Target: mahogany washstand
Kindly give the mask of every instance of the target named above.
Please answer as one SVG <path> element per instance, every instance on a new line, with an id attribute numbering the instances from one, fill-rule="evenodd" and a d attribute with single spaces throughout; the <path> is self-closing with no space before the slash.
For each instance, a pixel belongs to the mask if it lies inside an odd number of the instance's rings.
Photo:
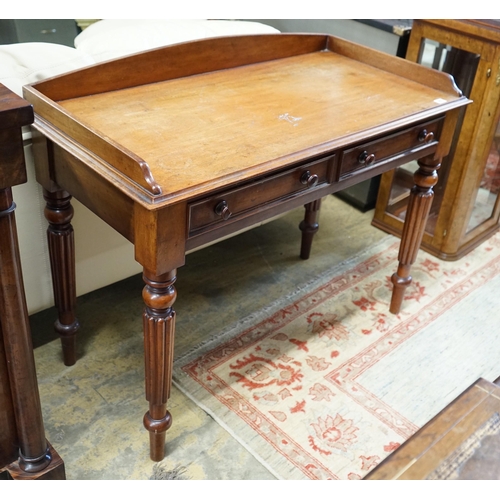
<path id="1" fill-rule="evenodd" d="M 394 285 L 391 312 L 399 311 L 424 229 L 441 158 L 447 154 L 460 108 L 468 103 L 449 75 L 331 36 L 316 34 L 276 34 L 212 38 L 160 48 L 92 66 L 24 87 L 24 97 L 35 106 L 35 151 L 37 178 L 44 188 L 56 306 L 60 314 L 55 326 L 62 340 L 66 365 L 75 363 L 75 341 L 77 329 L 71 196 L 75 197 L 135 245 L 135 258 L 143 267 L 144 330 L 146 397 L 150 404 L 143 423 L 150 433 L 151 459 L 160 461 L 164 456 L 165 433 L 172 421 L 166 406 L 171 384 L 174 337 L 176 269 L 184 264 L 186 252 L 302 205 L 306 206 L 301 257 L 308 258 L 312 237 L 318 228 L 316 218 L 322 197 L 418 158 L 419 164 L 399 256 L 399 266 L 392 279 Z"/>

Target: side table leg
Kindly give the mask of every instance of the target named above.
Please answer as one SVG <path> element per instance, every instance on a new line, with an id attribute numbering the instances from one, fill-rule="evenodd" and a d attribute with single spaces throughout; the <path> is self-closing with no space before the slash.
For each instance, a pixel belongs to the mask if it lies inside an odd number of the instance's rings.
<path id="1" fill-rule="evenodd" d="M 437 182 L 438 176 L 437 172 L 440 166 L 440 159 L 436 160 L 432 155 L 418 160 L 419 168 L 414 175 L 415 186 L 411 190 L 409 202 L 402 234 L 398 258 L 399 262 L 398 269 L 392 276 L 391 280 L 394 285 L 390 307 L 390 312 L 396 314 L 400 311 L 406 288 L 413 281 L 410 273 L 412 264 L 415 262 L 425 229 L 428 216 L 434 196 L 433 187 Z"/>
<path id="2" fill-rule="evenodd" d="M 14 210 L 16 206 L 13 202 L 11 188 L 0 190 L 0 302 L 0 341 L 3 341 L 12 402 L 17 430 L 19 453 L 18 467 L 28 474 L 37 473 L 47 468 L 51 462 L 52 458 L 45 436 L 35 365 L 28 315 L 23 283 Z"/>
<path id="3" fill-rule="evenodd" d="M 143 290 L 143 298 L 145 305 L 143 316 L 145 360 L 145 380 L 146 398 L 149 403 L 149 410 L 144 417 L 144 426 L 150 433 L 150 456 L 153 461 L 161 461 L 165 455 L 165 435 L 172 422 L 172 418 L 165 405 L 170 395 L 174 348 L 175 312 L 172 307 L 176 298 L 176 291 L 174 285 L 176 278 L 176 269 L 159 277 L 144 269 L 143 278 L 146 284 Z"/>
<path id="4" fill-rule="evenodd" d="M 44 197 L 46 201 L 45 216 L 49 223 L 47 232 L 54 294 L 55 305 L 58 311 L 58 319 L 55 323 L 54 328 L 60 337 L 62 345 L 64 364 L 68 366 L 74 365 L 76 361 L 76 334 L 79 328 L 79 324 L 75 315 L 76 301 L 75 256 L 73 228 L 71 222 L 73 215 L 73 208 L 70 203 L 71 197 L 67 192 L 63 191 L 50 192 L 44 189 Z"/>
<path id="5" fill-rule="evenodd" d="M 299 228 L 302 232 L 302 236 L 300 257 L 305 260 L 309 259 L 313 238 L 319 228 L 319 225 L 317 221 L 321 204 L 321 198 L 305 205 L 305 216 L 303 221 L 299 224 Z"/>

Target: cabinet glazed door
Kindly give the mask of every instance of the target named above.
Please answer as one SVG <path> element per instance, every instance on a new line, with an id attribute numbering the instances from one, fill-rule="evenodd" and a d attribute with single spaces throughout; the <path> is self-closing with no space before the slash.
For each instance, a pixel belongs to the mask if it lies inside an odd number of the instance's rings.
<path id="1" fill-rule="evenodd" d="M 423 248 L 441 258 L 448 260 L 458 259 L 498 229 L 500 209 L 497 199 L 500 192 L 499 138 L 500 88 L 500 41 L 490 40 L 491 31 L 485 32 L 470 23 L 457 21 L 434 21 L 415 20 L 408 49 L 407 58 L 420 64 L 451 74 L 464 95 L 474 101 L 461 113 L 450 153 L 444 160 L 439 170 L 439 180 L 434 189 L 435 195 L 422 244 Z M 373 225 L 400 236 L 407 209 L 410 190 L 413 184 L 413 174 L 417 167 L 414 162 L 383 175 Z M 484 34 L 485 38 L 479 37 L 478 33 Z M 497 31 L 500 38 L 500 26 Z"/>
<path id="2" fill-rule="evenodd" d="M 491 138 L 489 141 L 490 145 L 486 147 L 484 157 L 478 159 L 484 166 L 482 173 L 477 184 L 477 192 L 472 207 L 466 230 L 467 235 L 475 232 L 482 225 L 490 220 L 498 219 L 499 211 L 498 195 L 500 194 L 500 85 L 497 87 L 496 98 L 492 99 L 486 105 L 484 113 L 486 115 L 484 122 L 488 124 L 487 118 L 491 115 L 495 116 L 495 120 L 491 124 L 490 130 L 484 130 L 485 136 Z"/>

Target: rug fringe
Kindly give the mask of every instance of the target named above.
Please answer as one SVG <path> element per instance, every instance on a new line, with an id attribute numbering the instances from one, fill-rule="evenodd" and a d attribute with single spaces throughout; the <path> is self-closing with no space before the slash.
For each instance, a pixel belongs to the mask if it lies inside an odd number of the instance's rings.
<path id="1" fill-rule="evenodd" d="M 153 467 L 153 473 L 149 480 L 186 480 L 191 479 L 187 476 L 185 476 L 186 471 L 187 473 L 187 468 L 183 466 L 178 466 L 173 469 L 169 470 L 165 470 L 164 466 L 160 464 L 155 464 Z"/>
<path id="2" fill-rule="evenodd" d="M 215 412 L 211 410 L 201 402 L 191 393 L 183 388 L 183 386 L 175 380 L 171 380 L 174 386 L 187 397 L 193 401 L 196 405 L 208 415 L 224 429 L 261 464 L 278 480 L 284 480 L 284 478 L 268 463 L 243 439 L 239 436 L 237 432 L 234 432 L 233 427 L 229 426 L 221 419 L 217 416 Z"/>

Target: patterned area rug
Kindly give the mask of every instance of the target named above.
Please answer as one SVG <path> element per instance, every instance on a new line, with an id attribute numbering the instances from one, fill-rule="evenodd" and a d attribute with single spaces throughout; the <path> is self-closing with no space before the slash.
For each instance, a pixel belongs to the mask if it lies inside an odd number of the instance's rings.
<path id="1" fill-rule="evenodd" d="M 458 262 L 443 262 L 422 251 L 412 270 L 413 282 L 407 291 L 401 314 L 392 316 L 388 311 L 392 287 L 390 277 L 396 268 L 399 240 L 389 236 L 377 246 L 347 262 L 265 310 L 248 318 L 177 360 L 174 369 L 174 383 L 232 434 L 280 479 L 360 479 L 364 476 L 479 377 L 492 380 L 498 377 L 499 344 L 495 325 L 499 303 L 498 294 L 481 291 L 489 283 L 497 279 L 500 288 L 500 237 L 498 233 Z"/>

